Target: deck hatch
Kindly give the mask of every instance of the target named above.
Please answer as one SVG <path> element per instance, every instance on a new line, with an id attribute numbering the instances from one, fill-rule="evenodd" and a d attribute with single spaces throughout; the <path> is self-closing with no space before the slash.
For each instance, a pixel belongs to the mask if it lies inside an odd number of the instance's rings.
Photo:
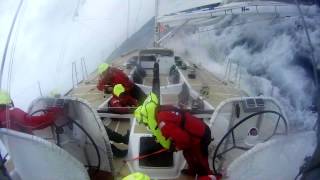
<path id="1" fill-rule="evenodd" d="M 173 152 L 164 152 L 151 156 L 139 160 L 139 166 L 141 166 L 147 168 L 162 168 L 173 167 Z M 154 137 L 141 137 L 140 140 L 140 150 L 139 155 L 140 157 L 158 151 L 162 149 L 162 146 L 158 143 L 155 141 Z"/>
<path id="2" fill-rule="evenodd" d="M 264 109 L 265 103 L 263 99 L 259 98 L 250 98 L 248 99 L 242 100 L 241 103 L 242 107 L 244 112 L 248 113 L 262 111 Z"/>

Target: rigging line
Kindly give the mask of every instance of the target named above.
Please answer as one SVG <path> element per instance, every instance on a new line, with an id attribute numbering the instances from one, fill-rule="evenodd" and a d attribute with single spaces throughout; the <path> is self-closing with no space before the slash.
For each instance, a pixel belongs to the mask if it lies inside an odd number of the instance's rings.
<path id="1" fill-rule="evenodd" d="M 302 23 L 304 27 L 305 33 L 307 37 L 308 43 L 311 49 L 311 55 L 313 67 L 313 71 L 315 80 L 315 85 L 318 90 L 319 85 L 317 71 L 316 69 L 318 64 L 316 59 L 314 55 L 314 51 L 315 49 L 311 41 L 310 35 L 308 30 L 307 28 L 307 24 L 306 22 L 300 6 L 300 2 L 299 0 L 295 0 L 296 5 L 298 9 Z"/>
<path id="2" fill-rule="evenodd" d="M 14 39 L 11 48 L 10 58 L 8 71 L 7 86 L 7 91 L 10 95 L 11 93 L 11 87 L 12 73 L 13 65 L 15 54 L 16 49 L 17 41 L 19 34 L 19 29 L 21 25 L 21 20 L 18 20 L 16 30 L 14 33 Z M 11 122 L 11 119 L 9 119 L 9 111 L 6 111 L 6 114 L 7 126 L 10 127 Z M 21 0 L 18 8 L 16 13 L 18 14 L 22 7 L 23 0 Z M 1 69 L 0 86 L 0 88 L 2 84 L 1 82 L 3 78 L 3 69 Z M 26 8 L 25 8 L 21 10 L 23 11 L 22 12 L 21 14 L 23 18 L 24 13 L 25 15 Z M 9 38 L 8 36 L 8 40 L 7 42 L 9 45 L 8 41 L 10 41 L 11 35 L 11 33 Z M 6 59 L 3 59 L 3 65 L 5 64 L 4 61 Z M 15 21 L 17 17 L 15 17 L 14 21 Z M 12 29 L 13 31 L 13 26 L 15 25 L 12 25 Z M 0 68 L 5 68 L 3 67 L 2 67 Z M 6 58 L 5 56 L 4 58 Z M 26 4 L 25 5 L 26 7 Z"/>
<path id="3" fill-rule="evenodd" d="M 11 85 L 12 75 L 13 63 L 13 59 L 10 59 L 9 69 L 7 83 L 7 93 L 8 91 L 10 95 L 11 89 Z"/>
<path id="4" fill-rule="evenodd" d="M 23 21 L 19 20 L 18 19 L 17 26 L 16 30 L 14 34 L 14 38 L 11 50 L 10 57 L 8 74 L 7 83 L 7 93 L 8 91 L 10 95 L 11 90 L 11 86 L 12 74 L 13 64 L 15 56 L 16 46 L 17 46 L 17 42 L 19 35 L 21 24 L 21 22 Z M 22 10 L 21 14 L 22 18 L 24 16 L 26 11 L 26 6 L 27 6 L 25 2 L 25 8 L 23 9 Z"/>
<path id="5" fill-rule="evenodd" d="M 137 14 L 135 22 L 135 30 L 134 31 L 138 30 L 137 29 L 137 24 L 140 14 L 142 6 L 142 0 L 140 0 L 139 5 L 138 13 Z"/>
<path id="6" fill-rule="evenodd" d="M 12 50 L 10 54 L 9 68 L 8 72 L 7 85 L 7 90 L 10 94 L 10 88 L 11 90 L 10 86 L 11 82 L 12 71 L 13 61 L 16 47 L 17 33 L 16 31 L 14 38 L 12 46 Z"/>
<path id="7" fill-rule="evenodd" d="M 15 39 L 12 46 L 13 46 L 12 51 L 10 58 L 9 65 L 8 75 L 7 82 L 7 93 L 8 91 L 10 95 L 11 87 L 12 71 L 13 64 L 14 54 L 16 46 L 16 37 Z"/>
<path id="8" fill-rule="evenodd" d="M 127 8 L 128 11 L 127 12 L 127 29 L 126 36 L 127 34 L 126 41 L 129 37 L 129 30 L 130 16 L 130 0 L 127 0 L 128 5 L 127 3 L 128 8 L 127 6 L 128 10 Z"/>
<path id="9" fill-rule="evenodd" d="M 0 73 L 0 88 L 2 87 L 2 83 L 4 67 L 7 54 L 8 48 L 10 43 L 11 37 L 16 21 L 17 18 L 24 1 L 22 0 L 20 0 L 19 4 L 14 16 L 10 29 L 7 39 L 5 46 L 4 52 L 2 58 Z"/>

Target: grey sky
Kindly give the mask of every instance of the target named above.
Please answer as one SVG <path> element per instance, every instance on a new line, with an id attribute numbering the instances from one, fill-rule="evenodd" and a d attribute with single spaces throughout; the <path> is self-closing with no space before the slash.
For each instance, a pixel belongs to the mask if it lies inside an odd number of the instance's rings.
<path id="1" fill-rule="evenodd" d="M 127 29 L 127 8 L 128 1 L 109 0 L 24 0 L 24 4 L 18 19 L 7 56 L 6 67 L 4 77 L 4 88 L 10 90 L 13 99 L 16 105 L 27 108 L 30 102 L 39 95 L 37 83 L 40 82 L 44 95 L 55 89 L 60 92 L 67 92 L 72 86 L 71 70 L 73 61 L 77 62 L 78 71 L 80 71 L 80 59 L 84 56 L 89 72 L 91 72 L 119 45 L 126 39 Z M 134 33 L 138 29 L 154 15 L 154 0 L 130 0 L 130 19 L 129 30 L 130 34 Z M 0 54 L 2 55 L 9 28 L 15 11 L 19 2 L 18 0 L 7 1 L 5 0 L 0 0 Z M 12 78 L 8 87 L 8 70 L 10 59 L 13 60 Z M 79 78 L 83 77 L 80 72 Z"/>

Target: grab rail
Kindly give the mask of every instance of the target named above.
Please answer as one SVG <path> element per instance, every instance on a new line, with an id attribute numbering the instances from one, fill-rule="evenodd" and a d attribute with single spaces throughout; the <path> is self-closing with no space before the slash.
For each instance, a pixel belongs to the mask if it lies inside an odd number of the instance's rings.
<path id="1" fill-rule="evenodd" d="M 88 77 L 87 67 L 86 66 L 85 59 L 83 56 L 81 59 L 81 67 L 83 80 L 87 79 Z"/>
<path id="2" fill-rule="evenodd" d="M 75 61 L 73 62 L 72 63 L 72 77 L 73 89 L 79 82 L 78 77 L 77 66 Z"/>
<path id="3" fill-rule="evenodd" d="M 234 81 L 235 86 L 239 87 L 240 89 L 241 72 L 240 64 L 239 61 L 235 62 L 237 63 L 232 63 L 232 59 L 227 59 L 227 63 L 224 77 L 224 81 L 227 82 L 231 82 L 233 83 Z M 233 81 L 231 75 L 234 70 L 233 77 L 234 78 Z M 234 64 L 237 66 L 234 68 L 233 69 Z"/>
<path id="4" fill-rule="evenodd" d="M 72 82 L 73 88 L 82 81 L 83 81 L 88 78 L 88 74 L 87 67 L 85 62 L 85 58 L 83 56 L 80 60 L 81 70 L 82 75 L 82 79 L 80 80 L 78 76 L 77 61 L 73 61 L 72 64 Z"/>

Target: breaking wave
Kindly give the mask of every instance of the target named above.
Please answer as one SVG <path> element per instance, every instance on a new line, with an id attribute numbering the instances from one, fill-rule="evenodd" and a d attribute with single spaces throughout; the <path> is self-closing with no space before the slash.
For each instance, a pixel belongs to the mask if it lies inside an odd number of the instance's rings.
<path id="1" fill-rule="evenodd" d="M 286 114 L 292 127 L 299 128 L 312 128 L 316 118 L 316 114 L 313 110 L 315 93 L 314 79 L 310 53 L 310 48 L 301 21 L 300 17 L 290 17 L 280 18 L 269 16 L 226 16 L 216 20 L 210 30 L 202 32 L 189 32 L 185 31 L 178 34 L 165 45 L 175 49 L 177 53 L 189 57 L 196 63 L 200 63 L 211 71 L 220 78 L 224 77 L 227 59 L 235 64 L 239 64 L 241 68 L 241 77 L 240 86 L 250 95 L 258 95 L 271 96 L 278 100 L 286 110 Z M 306 17 L 308 28 L 315 50 L 315 56 L 320 58 L 320 17 Z M 310 6 L 308 11 L 316 11 L 315 13 L 319 14 L 319 9 L 315 6 Z"/>

